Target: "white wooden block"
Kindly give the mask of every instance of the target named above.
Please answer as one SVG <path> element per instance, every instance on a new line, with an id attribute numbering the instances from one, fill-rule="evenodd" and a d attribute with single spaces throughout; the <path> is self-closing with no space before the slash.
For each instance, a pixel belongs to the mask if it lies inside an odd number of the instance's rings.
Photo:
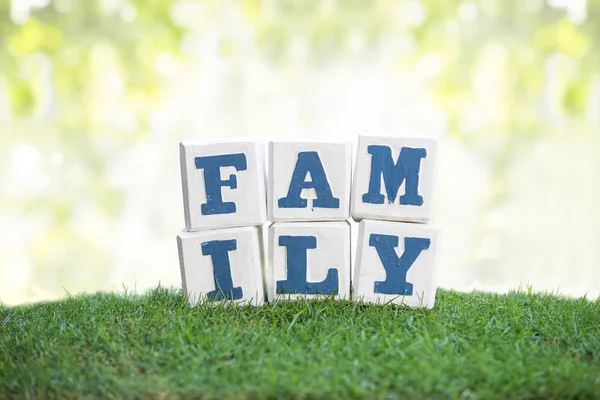
<path id="1" fill-rule="evenodd" d="M 350 235 L 350 224 L 344 220 L 339 222 L 312 222 L 274 223 L 269 229 L 269 265 L 268 270 L 272 277 L 267 280 L 268 287 L 267 292 L 269 300 L 278 299 L 295 299 L 300 296 L 309 298 L 321 295 L 329 295 L 336 294 L 335 299 L 349 299 L 351 282 L 350 273 L 351 252 Z"/>
<path id="2" fill-rule="evenodd" d="M 205 231 L 190 232 L 183 230 L 177 237 L 183 289 L 184 293 L 188 298 L 191 306 L 196 305 L 198 301 L 217 301 L 226 300 L 245 304 L 262 305 L 264 301 L 264 292 L 261 255 L 262 251 L 259 227 L 242 227 Z"/>
<path id="3" fill-rule="evenodd" d="M 432 216 L 433 194 L 437 163 L 437 140 L 432 138 L 381 137 L 359 136 L 352 191 L 351 210 L 352 216 L 355 220 L 370 219 L 425 223 L 431 222 Z"/>
<path id="4" fill-rule="evenodd" d="M 362 220 L 359 226 L 358 243 L 353 284 L 353 300 L 383 304 L 389 302 L 405 305 L 411 307 L 421 307 L 432 308 L 435 302 L 436 286 L 436 255 L 441 235 L 438 229 L 429 225 L 369 220 Z"/>
<path id="5" fill-rule="evenodd" d="M 277 222 L 304 221 L 347 220 L 349 215 L 352 147 L 351 143 L 329 143 L 269 142 L 269 169 L 267 202 L 269 220 Z"/>
<path id="6" fill-rule="evenodd" d="M 263 148 L 254 142 L 187 140 L 180 143 L 180 159 L 186 230 L 192 231 L 231 227 L 260 225 L 266 221 L 265 178 Z"/>

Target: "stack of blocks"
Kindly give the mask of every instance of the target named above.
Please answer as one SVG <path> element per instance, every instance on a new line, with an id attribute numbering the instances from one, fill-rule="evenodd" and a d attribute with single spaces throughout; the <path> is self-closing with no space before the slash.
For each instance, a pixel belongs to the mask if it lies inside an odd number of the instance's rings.
<path id="1" fill-rule="evenodd" d="M 436 143 L 435 139 L 376 137 L 360 136 L 352 185 L 352 145 L 348 143 L 326 143 L 270 142 L 268 148 L 268 178 L 265 180 L 263 148 L 256 142 L 235 142 L 185 141 L 180 144 L 182 181 L 186 228 L 177 236 L 183 288 L 191 306 L 203 301 L 231 301 L 261 306 L 267 296 L 269 301 L 324 296 L 368 302 L 403 304 L 412 307 L 433 307 L 436 293 L 435 268 L 439 231 L 431 226 L 432 196 L 436 165 Z M 357 249 L 353 279 L 351 272 L 351 248 L 350 211 L 354 220 L 360 220 Z M 268 259 L 266 263 L 262 241 L 262 227 L 268 217 L 272 224 L 268 229 Z"/>

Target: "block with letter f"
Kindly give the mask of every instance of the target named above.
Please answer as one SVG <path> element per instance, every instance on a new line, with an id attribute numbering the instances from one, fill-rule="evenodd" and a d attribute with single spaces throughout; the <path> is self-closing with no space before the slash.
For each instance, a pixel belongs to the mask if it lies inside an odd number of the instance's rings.
<path id="1" fill-rule="evenodd" d="M 180 154 L 182 183 L 186 229 L 192 231 L 244 226 L 255 226 L 266 222 L 265 178 L 262 149 L 256 142 L 217 142 L 198 140 L 189 140 L 180 143 Z"/>

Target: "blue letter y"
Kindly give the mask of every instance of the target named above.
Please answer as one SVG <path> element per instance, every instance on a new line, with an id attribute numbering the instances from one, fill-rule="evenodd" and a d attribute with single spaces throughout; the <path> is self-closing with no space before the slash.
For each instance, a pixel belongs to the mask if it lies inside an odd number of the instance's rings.
<path id="1" fill-rule="evenodd" d="M 383 294 L 412 295 L 413 291 L 413 284 L 406 281 L 407 272 L 414 263 L 423 250 L 427 250 L 430 245 L 430 239 L 426 238 L 422 238 L 404 237 L 404 253 L 398 258 L 395 248 L 399 243 L 399 237 L 395 236 L 378 234 L 371 234 L 369 240 L 369 245 L 375 247 L 382 263 L 386 271 L 386 281 L 376 281 L 374 285 L 374 292 Z"/>

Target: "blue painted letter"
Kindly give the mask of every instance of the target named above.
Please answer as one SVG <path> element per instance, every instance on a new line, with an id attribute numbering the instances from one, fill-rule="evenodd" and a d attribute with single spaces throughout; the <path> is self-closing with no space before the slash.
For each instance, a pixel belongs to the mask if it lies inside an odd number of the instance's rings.
<path id="1" fill-rule="evenodd" d="M 398 258 L 395 249 L 398 245 L 400 239 L 396 236 L 378 234 L 371 234 L 369 240 L 369 245 L 375 247 L 382 263 L 386 271 L 386 281 L 376 281 L 374 285 L 374 292 L 383 294 L 412 295 L 413 291 L 413 284 L 406 281 L 407 272 L 414 263 L 423 250 L 427 250 L 430 245 L 430 239 L 426 238 L 422 238 L 404 237 L 404 253 Z"/>
<path id="2" fill-rule="evenodd" d="M 405 194 L 400 197 L 400 204 L 405 205 L 421 206 L 423 203 L 423 198 L 418 193 L 419 178 L 421 159 L 426 157 L 426 150 L 423 148 L 416 148 L 402 147 L 396 164 L 394 164 L 391 154 L 391 150 L 388 146 L 374 145 L 368 145 L 368 152 L 372 155 L 371 164 L 371 170 L 368 193 L 363 194 L 363 203 L 384 204 L 384 196 L 381 192 L 381 174 L 383 177 L 389 203 L 395 203 L 399 188 L 405 180 Z"/>
<path id="3" fill-rule="evenodd" d="M 338 291 L 338 271 L 335 267 L 329 269 L 325 280 L 321 282 L 307 282 L 307 250 L 316 248 L 317 241 L 315 236 L 279 236 L 279 245 L 288 247 L 286 256 L 287 262 L 287 280 L 281 280 L 276 282 L 276 293 L 301 294 L 332 294 Z"/>
<path id="4" fill-rule="evenodd" d="M 236 213 L 236 204 L 233 202 L 223 202 L 222 198 L 221 187 L 226 186 L 233 189 L 237 188 L 237 180 L 235 175 L 231 174 L 228 180 L 222 180 L 220 177 L 220 168 L 227 166 L 235 167 L 237 171 L 243 171 L 247 169 L 246 156 L 242 153 L 200 157 L 195 157 L 195 165 L 197 169 L 204 169 L 204 173 L 205 187 L 207 202 L 201 205 L 201 215 L 224 214 Z"/>
<path id="5" fill-rule="evenodd" d="M 307 208 L 307 200 L 300 197 L 301 193 L 303 189 L 314 189 L 318 198 L 313 200 L 312 207 L 329 208 L 339 208 L 339 198 L 334 198 L 322 164 L 317 151 L 308 151 L 306 152 L 299 152 L 297 162 L 292 177 L 288 191 L 287 196 L 279 199 L 278 204 L 280 208 Z M 311 176 L 311 181 L 306 181 L 306 177 L 309 172 Z"/>
<path id="6" fill-rule="evenodd" d="M 237 249 L 237 240 L 233 239 L 231 240 L 225 240 L 221 241 L 217 240 L 201 243 L 202 255 L 210 255 L 212 260 L 214 275 L 215 290 L 209 292 L 207 295 L 208 300 L 236 300 L 242 298 L 243 294 L 241 287 L 234 287 L 231 272 L 230 262 L 228 252 Z"/>

